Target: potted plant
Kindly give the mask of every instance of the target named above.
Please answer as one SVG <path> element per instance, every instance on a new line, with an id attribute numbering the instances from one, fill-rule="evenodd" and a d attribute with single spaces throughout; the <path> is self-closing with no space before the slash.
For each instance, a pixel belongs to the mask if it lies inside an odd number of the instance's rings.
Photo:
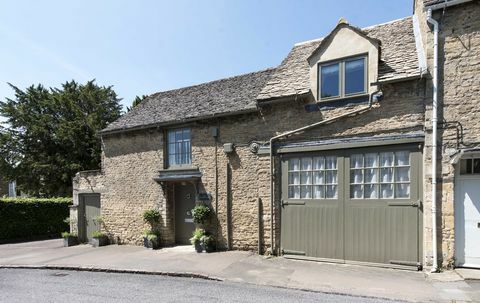
<path id="1" fill-rule="evenodd" d="M 190 239 L 191 244 L 194 246 L 197 253 L 201 253 L 203 251 L 202 238 L 205 234 L 205 232 L 203 229 L 197 228 L 193 233 L 191 238 Z"/>
<path id="2" fill-rule="evenodd" d="M 92 247 L 97 247 L 104 246 L 108 244 L 108 238 L 106 234 L 100 231 L 94 231 L 92 234 L 92 239 L 91 241 Z"/>
<path id="3" fill-rule="evenodd" d="M 157 234 L 155 232 L 151 231 L 146 231 L 144 237 L 144 247 L 152 249 L 158 249 L 160 245 L 159 244 L 159 238 Z"/>
<path id="4" fill-rule="evenodd" d="M 64 232 L 62 232 L 61 235 L 64 240 L 64 247 L 66 247 L 78 245 L 78 237 L 76 233 Z"/>
<path id="5" fill-rule="evenodd" d="M 206 252 L 209 253 L 213 252 L 215 249 L 215 241 L 213 236 L 209 234 L 206 234 L 201 237 L 201 242 Z"/>
<path id="6" fill-rule="evenodd" d="M 151 226 L 151 230 L 146 231 L 143 239 L 144 241 L 144 247 L 148 248 L 157 249 L 159 248 L 160 244 L 160 240 L 159 233 L 156 229 L 161 216 L 159 211 L 155 209 L 149 209 L 143 212 L 143 219 L 145 223 L 147 223 Z"/>
<path id="7" fill-rule="evenodd" d="M 192 212 L 193 222 L 198 225 L 204 225 L 209 221 L 211 213 L 211 211 L 210 207 L 204 204 L 197 204 L 192 210 Z"/>

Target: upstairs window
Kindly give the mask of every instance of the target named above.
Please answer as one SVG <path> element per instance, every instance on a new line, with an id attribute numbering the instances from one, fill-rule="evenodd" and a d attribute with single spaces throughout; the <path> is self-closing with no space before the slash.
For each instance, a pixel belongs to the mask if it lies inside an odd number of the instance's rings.
<path id="1" fill-rule="evenodd" d="M 319 91 L 319 100 L 323 101 L 331 99 L 336 99 L 365 94 L 367 93 L 367 86 L 366 57 L 357 57 L 323 64 L 319 64 L 319 76 L 318 74 L 319 83 L 318 87 Z"/>
<path id="2" fill-rule="evenodd" d="M 185 166 L 191 164 L 191 130 L 188 128 L 182 128 L 178 129 L 172 129 L 168 131 L 167 143 L 168 157 L 168 163 L 169 167 L 176 166 Z"/>

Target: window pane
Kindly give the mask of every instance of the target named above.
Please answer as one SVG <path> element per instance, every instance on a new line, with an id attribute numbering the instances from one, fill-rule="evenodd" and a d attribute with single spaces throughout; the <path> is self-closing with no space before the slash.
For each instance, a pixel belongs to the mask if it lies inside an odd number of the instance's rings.
<path id="1" fill-rule="evenodd" d="M 321 170 L 325 169 L 324 163 L 325 159 L 324 157 L 314 157 L 313 160 L 313 169 L 316 170 Z"/>
<path id="2" fill-rule="evenodd" d="M 289 186 L 289 192 L 288 194 L 289 198 L 298 199 L 300 198 L 300 186 Z"/>
<path id="3" fill-rule="evenodd" d="M 300 197 L 306 199 L 310 199 L 311 197 L 311 192 L 312 186 L 300 186 Z"/>
<path id="4" fill-rule="evenodd" d="M 395 177 L 395 181 L 398 182 L 406 182 L 410 181 L 409 172 L 410 174 L 410 168 L 408 167 L 398 167 L 396 168 Z"/>
<path id="5" fill-rule="evenodd" d="M 381 171 L 380 176 L 381 174 L 381 182 L 384 183 L 393 182 L 393 168 L 382 168 Z"/>
<path id="6" fill-rule="evenodd" d="M 326 183 L 329 184 L 337 184 L 337 171 L 326 171 Z"/>
<path id="7" fill-rule="evenodd" d="M 364 186 L 365 196 L 366 199 L 374 199 L 378 198 L 378 185 L 374 184 L 370 184 L 372 185 L 366 185 Z"/>
<path id="8" fill-rule="evenodd" d="M 405 151 L 401 151 L 399 152 L 395 152 L 395 165 L 398 166 L 404 166 L 409 165 L 409 152 Z"/>
<path id="9" fill-rule="evenodd" d="M 298 173 L 290 173 L 288 174 L 289 178 L 288 183 L 290 185 L 299 185 L 300 183 L 300 174 Z"/>
<path id="10" fill-rule="evenodd" d="M 380 195 L 381 193 L 381 198 L 393 198 L 393 184 L 381 184 Z"/>
<path id="11" fill-rule="evenodd" d="M 365 183 L 374 183 L 378 182 L 378 170 L 376 169 L 365 169 Z"/>
<path id="12" fill-rule="evenodd" d="M 169 131 L 168 134 L 168 141 L 169 143 L 173 143 L 175 140 L 175 132 L 173 131 Z"/>
<path id="13" fill-rule="evenodd" d="M 293 158 L 288 161 L 289 166 L 289 170 L 292 171 L 299 171 L 300 169 L 300 160 L 297 158 Z"/>
<path id="14" fill-rule="evenodd" d="M 350 197 L 355 199 L 359 199 L 363 198 L 363 186 L 361 185 L 352 185 L 350 191 Z"/>
<path id="15" fill-rule="evenodd" d="M 308 170 L 312 170 L 312 158 L 301 158 L 301 168 L 303 171 Z"/>
<path id="16" fill-rule="evenodd" d="M 350 167 L 353 168 L 362 168 L 363 166 L 363 155 L 361 154 L 354 154 L 356 155 L 351 155 L 350 160 Z"/>
<path id="17" fill-rule="evenodd" d="M 473 173 L 476 174 L 480 174 L 480 159 L 474 159 L 473 164 Z"/>
<path id="18" fill-rule="evenodd" d="M 380 153 L 380 166 L 384 167 L 388 167 L 393 166 L 393 153 L 391 152 L 388 152 L 384 153 Z"/>
<path id="19" fill-rule="evenodd" d="M 320 88 L 321 92 L 321 98 L 323 98 L 339 96 L 339 62 L 334 64 L 320 66 L 321 72 L 321 84 Z"/>
<path id="20" fill-rule="evenodd" d="M 350 183 L 354 183 L 358 184 L 359 183 L 363 183 L 363 170 L 361 169 L 354 169 L 356 170 L 351 170 L 351 176 Z"/>
<path id="21" fill-rule="evenodd" d="M 301 184 L 308 184 L 308 185 L 312 184 L 312 181 L 311 172 L 301 172 L 300 174 L 300 178 Z"/>
<path id="22" fill-rule="evenodd" d="M 183 139 L 182 130 L 179 130 L 175 131 L 175 141 L 177 141 L 177 142 L 182 140 Z"/>
<path id="23" fill-rule="evenodd" d="M 313 180 L 314 184 L 323 184 L 325 183 L 324 172 L 320 171 L 321 172 L 314 172 L 313 175 Z"/>
<path id="24" fill-rule="evenodd" d="M 335 156 L 327 156 L 325 162 L 326 160 L 326 169 L 336 169 L 337 167 L 337 157 Z"/>
<path id="25" fill-rule="evenodd" d="M 365 154 L 365 167 L 376 167 L 378 166 L 377 161 L 377 154 L 375 153 L 367 153 L 369 154 Z"/>
<path id="26" fill-rule="evenodd" d="M 183 132 L 183 139 L 186 140 L 190 140 L 190 129 L 186 128 L 188 129 L 184 129 Z"/>
<path id="27" fill-rule="evenodd" d="M 326 198 L 328 199 L 332 199 L 337 198 L 337 186 L 335 185 L 327 185 L 326 188 Z"/>
<path id="28" fill-rule="evenodd" d="M 360 58 L 362 59 L 357 59 L 353 60 L 345 61 L 345 94 L 361 93 L 365 91 L 365 62 L 364 58 Z"/>
<path id="29" fill-rule="evenodd" d="M 314 186 L 313 189 L 313 198 L 316 199 L 321 199 L 325 198 L 325 186 Z"/>
<path id="30" fill-rule="evenodd" d="M 409 198 L 410 194 L 410 185 L 408 184 L 396 184 L 395 187 L 395 194 L 396 198 Z"/>

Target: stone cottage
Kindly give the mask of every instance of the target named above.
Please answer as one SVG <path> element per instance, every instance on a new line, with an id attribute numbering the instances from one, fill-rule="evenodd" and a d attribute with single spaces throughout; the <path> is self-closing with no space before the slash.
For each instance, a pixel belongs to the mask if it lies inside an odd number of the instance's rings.
<path id="1" fill-rule="evenodd" d="M 435 271 L 440 266 L 480 266 L 480 87 L 480 2 L 464 0 L 415 0 L 413 16 L 361 29 L 341 20 L 327 37 L 296 44 L 280 65 L 275 68 L 151 95 L 138 106 L 101 131 L 103 152 L 101 170 L 80 172 L 74 178 L 74 205 L 71 210 L 73 228 L 85 242 L 94 228 L 93 219 L 100 214 L 104 218 L 102 228 L 114 243 L 140 244 L 146 226 L 142 219 L 143 210 L 155 208 L 161 212 L 161 240 L 164 245 L 186 244 L 193 230 L 191 210 L 196 203 L 208 203 L 216 214 L 215 235 L 219 249 L 253 250 L 292 258 L 396 267 L 430 267 Z"/>

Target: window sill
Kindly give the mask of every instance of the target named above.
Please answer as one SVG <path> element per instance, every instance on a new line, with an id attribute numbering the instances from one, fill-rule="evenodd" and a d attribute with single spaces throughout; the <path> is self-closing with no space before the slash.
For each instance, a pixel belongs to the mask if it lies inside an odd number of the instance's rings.
<path id="1" fill-rule="evenodd" d="M 360 95 L 352 96 L 341 98 L 332 99 L 324 100 L 320 100 L 316 102 L 319 108 L 322 109 L 328 109 L 348 106 L 351 105 L 356 105 L 366 103 L 370 102 L 369 101 L 369 95 L 367 94 L 364 94 Z"/>

